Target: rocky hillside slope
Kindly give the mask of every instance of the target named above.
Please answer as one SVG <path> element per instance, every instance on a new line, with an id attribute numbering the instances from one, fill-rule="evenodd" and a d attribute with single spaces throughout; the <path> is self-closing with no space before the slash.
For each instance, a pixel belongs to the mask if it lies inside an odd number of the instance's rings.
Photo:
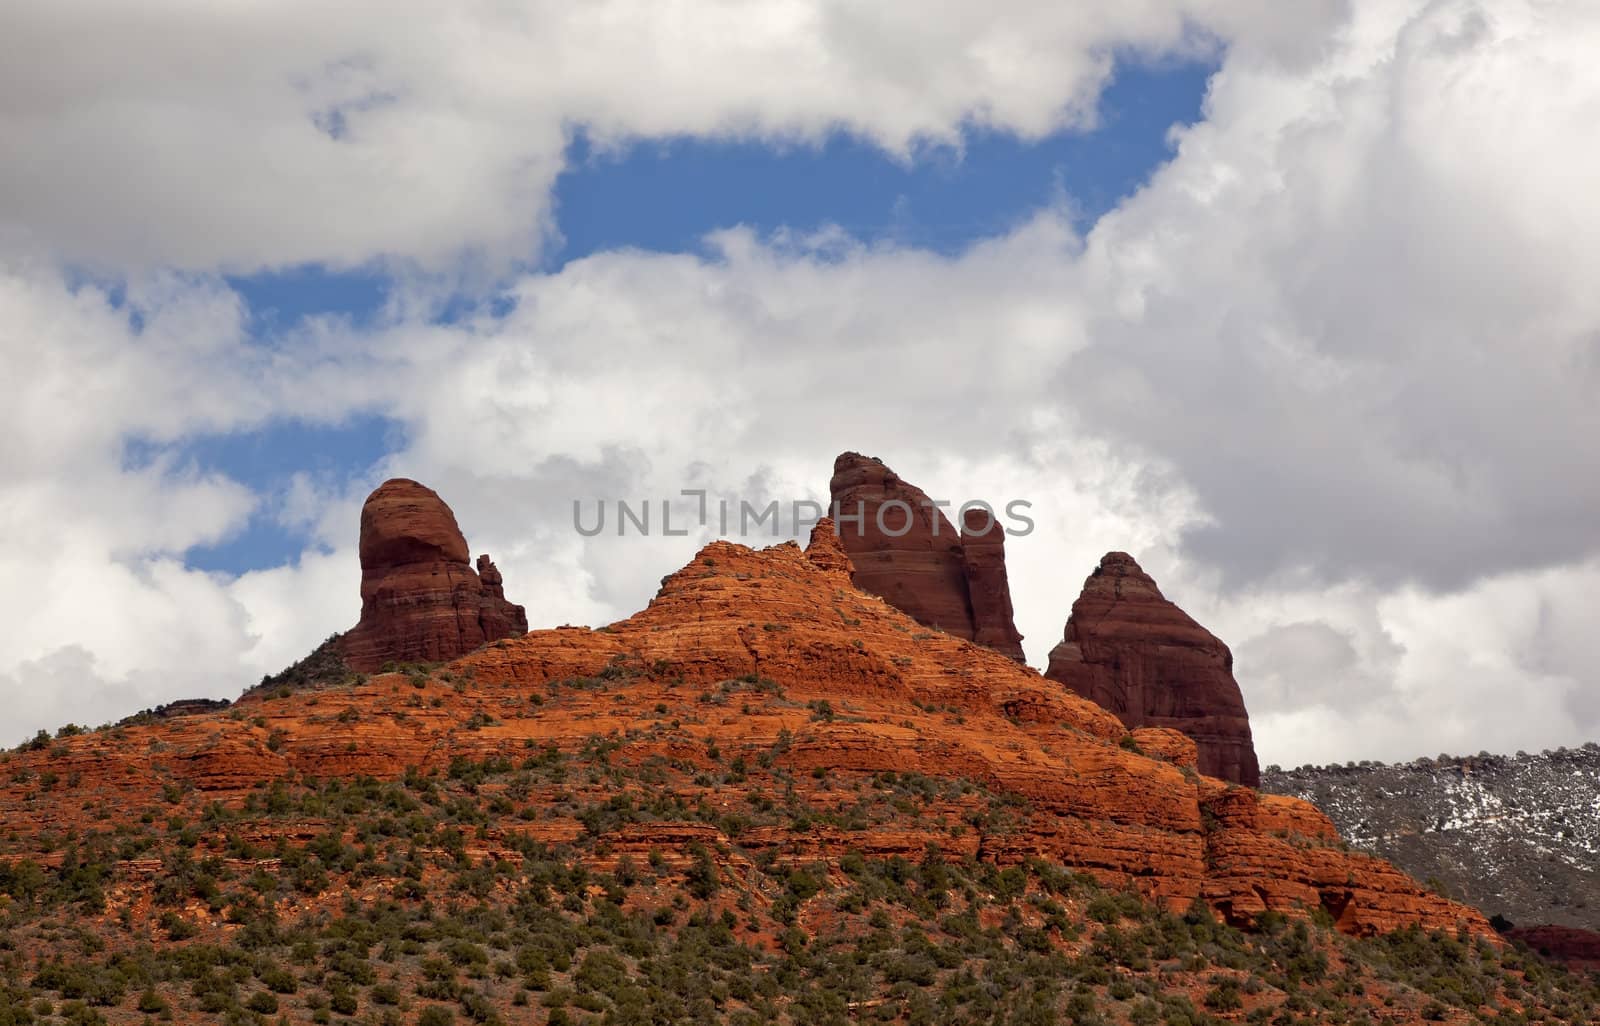
<path id="1" fill-rule="evenodd" d="M 50 1022 L 575 1023 L 1050 1023 L 1200 1026 L 1223 1022 L 1592 1022 L 1597 988 L 1505 945 L 1477 911 L 1434 894 L 1381 859 L 1349 850 L 1314 806 L 1200 775 L 1195 744 L 1175 729 L 1135 728 L 1001 653 L 934 630 L 851 585 L 849 558 L 826 522 L 807 549 L 714 543 L 670 577 L 645 611 L 609 627 L 546 630 L 494 641 L 455 661 L 365 676 L 329 656 L 222 709 L 195 707 L 88 732 L 67 728 L 0 757 L 0 1026 Z"/>
<path id="2" fill-rule="evenodd" d="M 1600 930 L 1600 744 L 1509 756 L 1442 757 L 1392 765 L 1375 763 L 1283 770 L 1270 766 L 1262 775 L 1262 790 L 1307 799 L 1326 812 L 1353 846 L 1382 855 L 1419 879 L 1436 881 L 1446 893 L 1520 925 L 1549 924 Z"/>
<path id="3" fill-rule="evenodd" d="M 851 586 L 831 524 L 822 524 L 809 556 L 792 544 L 759 552 L 719 541 L 670 578 L 647 610 L 602 630 L 563 628 L 500 641 L 450 665 L 448 682 L 377 675 L 338 691 L 254 693 L 222 715 L 185 716 L 160 726 L 73 737 L 12 758 L 0 790 L 0 815 L 23 843 L 66 827 L 88 828 L 117 809 L 146 807 L 166 793 L 196 794 L 206 802 L 240 802 L 265 782 L 292 776 L 393 779 L 409 771 L 444 768 L 454 759 L 512 758 L 531 746 L 573 751 L 602 742 L 636 765 L 659 761 L 707 773 L 706 782 L 681 784 L 686 801 L 716 804 L 730 800 L 709 775 L 735 757 L 746 772 L 764 752 L 809 782 L 791 788 L 831 790 L 831 775 L 906 772 L 969 782 L 1016 799 L 1018 811 L 996 824 L 957 801 L 931 821 L 901 822 L 879 837 L 867 826 L 854 840 L 875 851 L 913 856 L 935 843 L 951 857 L 1010 864 L 1041 856 L 1180 909 L 1199 897 L 1241 925 L 1267 910 L 1296 915 L 1323 909 L 1347 932 L 1368 935 L 1410 924 L 1487 934 L 1478 912 L 1438 897 L 1378 859 L 1346 850 L 1328 820 L 1310 804 L 1229 785 L 1193 771 L 1194 747 L 1173 730 L 1128 731 L 1113 715 L 989 649 L 931 630 Z M 821 829 L 771 834 L 766 843 L 820 858 L 853 840 L 846 833 Z"/>

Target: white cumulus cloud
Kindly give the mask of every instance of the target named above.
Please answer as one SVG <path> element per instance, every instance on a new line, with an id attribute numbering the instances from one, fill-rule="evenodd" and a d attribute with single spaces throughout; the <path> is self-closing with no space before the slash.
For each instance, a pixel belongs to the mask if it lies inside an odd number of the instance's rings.
<path id="1" fill-rule="evenodd" d="M 1038 530 L 1009 546 L 1019 624 L 1041 665 L 1085 576 L 1106 549 L 1133 551 L 1169 595 L 1233 645 L 1264 762 L 1293 763 L 1572 743 L 1600 730 L 1589 607 L 1600 583 L 1595 393 L 1600 382 L 1599 151 L 1588 128 L 1600 103 L 1600 15 L 1579 3 L 1365 0 L 1347 5 L 1152 3 L 1069 11 L 804 4 L 455 8 L 450 15 L 339 10 L 313 38 L 292 4 L 196 12 L 156 5 L 135 21 L 72 3 L 28 10 L 0 45 L 0 126 L 26 146 L 0 173 L 9 264 L 0 280 L 0 337 L 15 393 L 7 407 L 0 564 L 12 586 L 0 600 L 0 693 L 23 696 L 0 741 L 67 720 L 99 720 L 182 694 L 231 694 L 355 619 L 354 516 L 366 489 L 390 472 L 423 479 L 451 501 L 475 551 L 492 552 L 535 625 L 604 621 L 634 611 L 703 538 L 582 538 L 571 528 L 572 499 L 666 499 L 686 487 L 753 501 L 823 498 L 834 453 L 871 452 L 938 497 L 1033 500 Z M 908 159 L 976 124 L 1031 136 L 1087 121 L 1114 49 L 1189 50 L 1221 45 L 1202 122 L 1175 134 L 1176 156 L 1141 190 L 1080 237 L 1055 209 L 952 257 L 825 233 L 764 238 L 724 225 L 703 257 L 620 251 L 502 279 L 511 312 L 440 326 L 399 301 L 373 327 L 311 322 L 260 345 L 216 272 L 307 261 L 344 265 L 390 256 L 427 268 L 508 267 L 537 252 L 566 131 L 581 124 L 601 139 L 731 134 L 791 142 L 851 130 Z M 349 482 L 303 479 L 266 497 L 170 456 L 166 442 L 298 416 L 332 423 L 357 412 L 403 423 L 405 446 Z M 182 551 L 233 532 L 263 502 L 319 541 L 295 563 L 230 579 L 185 568 Z M 64 258 L 133 272 L 124 304 L 56 267 Z M 86 25 L 79 52 L 46 61 L 43 43 Z"/>
<path id="2" fill-rule="evenodd" d="M 1298 6 L 1292 19 L 1264 0 L 1155 0 L 1109 5 L 852 3 L 824 0 L 529 2 L 247 2 L 213 6 L 158 0 L 132 7 L 107 0 L 24 2 L 8 11 L 0 35 L 0 129 L 9 155 L 0 165 L 0 218 L 38 250 L 109 269 L 158 266 L 239 271 L 312 262 L 346 266 L 381 260 L 464 274 L 532 260 L 550 226 L 549 195 L 572 131 L 583 127 L 604 147 L 644 137 L 720 136 L 809 144 L 846 130 L 904 157 L 927 145 L 959 145 L 962 131 L 975 126 L 1031 137 L 1089 122 L 1117 51 L 1152 55 L 1209 52 L 1223 36 L 1260 52 L 1295 56 L 1304 30 L 1337 21 L 1341 6 L 1329 0 Z"/>

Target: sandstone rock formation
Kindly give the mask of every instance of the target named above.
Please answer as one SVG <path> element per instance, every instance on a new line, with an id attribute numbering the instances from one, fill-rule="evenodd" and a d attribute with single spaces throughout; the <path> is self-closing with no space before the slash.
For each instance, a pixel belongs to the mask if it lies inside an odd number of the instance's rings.
<path id="1" fill-rule="evenodd" d="M 654 775 L 554 778 L 517 800 L 538 814 L 491 819 L 472 833 L 474 859 L 515 858 L 518 839 L 558 844 L 597 830 L 607 849 L 640 861 L 654 848 L 673 858 L 695 840 L 735 877 L 755 858 L 788 867 L 841 858 L 850 849 L 920 861 L 931 852 L 1009 867 L 1035 857 L 1088 873 L 1113 887 L 1132 887 L 1178 911 L 1200 897 L 1241 925 L 1267 908 L 1298 916 L 1323 908 L 1350 934 L 1370 934 L 1410 924 L 1494 936 L 1480 913 L 1435 895 L 1379 858 L 1344 850 L 1329 820 L 1306 801 L 1257 793 L 1186 770 L 1187 747 L 1164 731 L 1129 732 L 1115 716 L 1005 656 L 918 625 L 884 601 L 851 587 L 825 530 L 808 553 L 789 543 L 762 551 L 717 541 L 668 578 L 645 611 L 607 627 L 542 630 L 478 649 L 425 681 L 380 674 L 338 688 L 254 696 L 230 710 L 61 739 L 45 750 L 14 753 L 0 782 L 1 856 L 61 860 L 61 850 L 29 850 L 28 839 L 88 827 L 110 809 L 148 810 L 199 822 L 214 801 L 234 810 L 217 828 L 268 848 L 302 824 L 262 811 L 260 786 L 281 779 L 395 779 L 410 771 L 443 771 L 456 760 L 522 762 L 537 752 L 580 753 L 605 738 L 608 764 Z M 847 825 L 834 818 L 885 776 L 925 782 L 914 814 Z M 827 819 L 779 814 L 730 833 L 695 810 L 728 807 L 746 794 L 790 794 L 794 806 L 830 811 Z M 615 801 L 655 811 L 642 822 L 581 821 L 582 810 Z M 39 789 L 43 770 L 60 778 L 54 789 Z M 1147 745 L 1179 763 L 1140 754 Z"/>
<path id="2" fill-rule="evenodd" d="M 1129 554 L 1111 551 L 1088 578 L 1066 624 L 1064 640 L 1051 651 L 1046 676 L 1116 714 L 1128 728 L 1153 726 L 1177 728 L 1197 742 L 1200 773 L 1253 787 L 1259 785 L 1259 770 L 1242 695 L 1232 673 L 1232 656 L 1227 646 L 1165 597 Z"/>
<path id="3" fill-rule="evenodd" d="M 451 510 L 433 490 L 408 479 L 391 479 L 370 494 L 362 509 L 359 547 L 362 572 L 362 609 L 360 621 L 338 643 L 345 661 L 354 671 L 374 672 L 387 663 L 448 661 L 491 641 L 524 634 L 527 629 L 525 610 L 505 600 L 501 574 L 487 555 L 479 556 L 476 573 L 469 563 L 469 549 Z"/>
<path id="4" fill-rule="evenodd" d="M 966 585 L 973 621 L 973 641 L 1023 662 L 1022 637 L 1016 629 L 1005 560 L 1005 529 L 989 511 L 981 508 L 970 508 L 964 514 L 961 538 Z"/>
<path id="5" fill-rule="evenodd" d="M 215 712 L 227 709 L 232 703 L 225 699 L 200 699 L 182 699 L 155 706 L 118 721 L 118 725 L 123 726 Z"/>
<path id="6" fill-rule="evenodd" d="M 880 596 L 921 624 L 985 645 L 1022 663 L 1021 637 L 1014 625 L 1004 558 L 1004 528 L 979 509 L 969 510 L 960 532 L 924 492 L 900 478 L 880 460 L 848 451 L 836 459 L 830 486 L 834 516 L 842 543 L 854 567 L 853 581 L 858 588 Z"/>
<path id="7" fill-rule="evenodd" d="M 1192 738 L 1178 730 L 1160 727 L 1140 727 L 1132 730 L 1130 736 L 1136 748 L 1144 754 L 1170 762 L 1181 767 L 1197 769 L 1199 760 L 1198 746 Z"/>
<path id="8" fill-rule="evenodd" d="M 853 565 L 840 540 L 833 519 L 824 516 L 814 526 L 805 552 L 808 560 L 819 569 L 848 583 L 853 571 Z"/>

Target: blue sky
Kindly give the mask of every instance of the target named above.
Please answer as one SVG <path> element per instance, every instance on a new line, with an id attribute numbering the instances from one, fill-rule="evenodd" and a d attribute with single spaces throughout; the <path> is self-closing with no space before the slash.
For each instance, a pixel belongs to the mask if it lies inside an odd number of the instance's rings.
<path id="1" fill-rule="evenodd" d="M 581 131 L 575 134 L 553 193 L 560 243 L 542 255 L 541 270 L 553 271 L 590 254 L 623 247 L 665 252 L 701 252 L 706 233 L 742 224 L 764 236 L 785 229 L 803 232 L 836 225 L 855 239 L 951 254 L 1011 230 L 1044 207 L 1066 202 L 1080 233 L 1142 184 L 1172 154 L 1167 135 L 1173 126 L 1198 121 L 1212 62 L 1122 62 L 1099 100 L 1097 127 L 1091 131 L 1062 131 L 1034 142 L 997 132 L 968 132 L 963 147 L 924 148 L 906 162 L 865 141 L 838 133 L 819 146 L 683 138 L 635 145 L 620 153 L 596 151 Z M 262 495 L 279 494 L 296 472 L 327 481 L 358 476 L 403 442 L 402 427 L 373 414 L 330 426 L 280 420 L 250 432 L 186 440 L 176 450 L 180 463 L 225 474 Z M 379 271 L 330 272 L 316 265 L 227 279 L 249 306 L 251 332 L 265 342 L 310 316 L 338 316 L 360 327 L 372 323 L 384 304 L 389 281 Z M 189 549 L 185 560 L 196 569 L 236 573 L 294 561 L 309 540 L 299 529 L 278 523 L 271 507 L 259 509 L 244 530 L 215 545 Z M 150 453 L 133 444 L 128 459 L 135 464 Z"/>

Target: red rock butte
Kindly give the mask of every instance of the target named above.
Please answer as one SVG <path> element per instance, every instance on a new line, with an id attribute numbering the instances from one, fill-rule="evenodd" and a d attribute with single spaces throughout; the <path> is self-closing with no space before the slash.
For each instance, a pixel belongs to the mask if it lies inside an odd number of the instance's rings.
<path id="1" fill-rule="evenodd" d="M 971 783 L 985 793 L 1014 796 L 1005 816 L 991 821 L 979 792 L 956 788 L 902 819 L 849 827 L 788 822 L 727 834 L 716 824 L 668 818 L 621 826 L 603 836 L 614 858 L 659 849 L 676 858 L 687 837 L 730 865 L 767 852 L 783 866 L 838 859 L 850 850 L 922 860 L 935 844 L 944 858 L 1012 865 L 1043 858 L 1180 909 L 1199 897 L 1242 925 L 1269 909 L 1300 916 L 1324 909 L 1343 932 L 1365 935 L 1411 925 L 1495 936 L 1480 913 L 1436 895 L 1383 860 L 1344 848 L 1328 818 L 1304 800 L 1258 793 L 1194 771 L 1195 746 L 1173 729 L 1127 730 L 1114 715 L 991 649 L 919 625 L 886 601 L 851 587 L 842 553 L 824 524 L 807 552 L 790 542 L 760 552 L 719 540 L 667 578 L 646 610 L 606 627 L 541 630 L 485 646 L 424 679 L 381 673 L 329 691 L 257 695 L 244 707 L 65 738 L 47 750 L 16 753 L 0 788 L 0 816 L 16 838 L 43 837 L 90 823 L 105 809 L 162 809 L 163 795 L 193 795 L 189 809 L 220 802 L 240 810 L 265 782 L 291 777 L 396 779 L 410 768 L 443 769 L 456 759 L 521 758 L 530 750 L 577 752 L 606 737 L 616 766 L 663 767 L 680 807 L 717 806 L 729 796 L 713 769 L 737 753 L 754 783 L 823 807 L 850 801 L 851 783 L 889 772 Z M 552 799 L 535 824 L 508 817 L 482 825 L 473 844 L 510 859 L 515 832 L 533 829 L 552 842 L 584 835 L 576 805 Z M 386 541 L 376 549 L 445 560 L 438 546 Z M 422 514 L 394 494 L 423 495 L 408 482 L 381 497 L 378 508 Z M 457 536 L 425 517 L 413 535 L 456 546 Z M 42 793 L 30 780 L 46 768 L 67 783 Z M 705 701 L 732 687 L 738 704 Z M 283 827 L 264 819 L 257 834 Z"/>
<path id="2" fill-rule="evenodd" d="M 1088 578 L 1065 626 L 1064 640 L 1051 651 L 1045 676 L 1116 714 L 1127 727 L 1170 727 L 1181 731 L 1197 742 L 1199 771 L 1206 775 L 1253 787 L 1259 785 L 1259 768 L 1242 693 L 1232 673 L 1233 657 L 1226 645 L 1162 595 L 1156 584 L 1126 552 L 1110 552 Z"/>
<path id="3" fill-rule="evenodd" d="M 1021 663 L 1025 660 L 1014 618 L 1005 563 L 1005 528 L 983 509 L 968 509 L 959 532 L 922 490 L 903 480 L 879 459 L 848 451 L 837 457 L 829 487 L 841 542 L 854 567 L 853 580 L 856 587 L 879 596 L 920 623 L 991 648 Z"/>
<path id="4" fill-rule="evenodd" d="M 451 509 L 434 491 L 410 479 L 391 479 L 369 494 L 361 513 L 359 550 L 362 572 L 360 621 L 340 641 L 341 654 L 352 669 L 371 673 L 390 663 L 436 662 L 452 660 L 487 643 L 526 633 L 527 621 L 523 607 L 506 601 L 501 574 L 486 554 L 479 557 L 476 572 L 469 562 L 469 548 Z"/>

